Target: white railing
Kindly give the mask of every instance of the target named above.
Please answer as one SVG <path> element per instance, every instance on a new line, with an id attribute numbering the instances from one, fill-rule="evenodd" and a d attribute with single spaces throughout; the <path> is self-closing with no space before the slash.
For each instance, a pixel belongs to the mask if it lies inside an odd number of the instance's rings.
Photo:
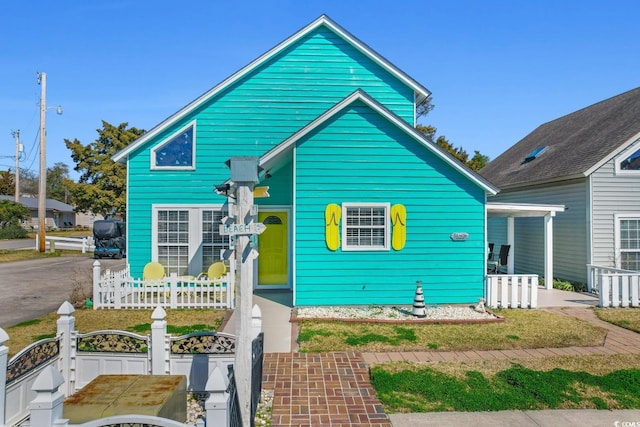
<path id="1" fill-rule="evenodd" d="M 599 297 L 599 307 L 636 307 L 640 306 L 640 271 L 625 270 L 588 264 L 588 290 L 597 292 Z"/>
<path id="2" fill-rule="evenodd" d="M 166 312 L 160 307 L 155 308 L 152 317 L 151 335 L 142 336 L 124 331 L 96 331 L 80 335 L 75 329 L 74 307 L 66 301 L 57 312 L 60 316 L 57 322 L 57 338 L 39 341 L 25 348 L 9 360 L 7 342 L 11 337 L 0 327 L 0 426 L 13 426 L 19 424 L 31 416 L 31 427 L 68 426 L 55 417 L 62 414 L 62 407 L 51 409 L 57 405 L 62 405 L 63 398 L 72 394 L 101 374 L 119 374 L 186 375 L 187 389 L 196 392 L 207 392 L 210 396 L 205 404 L 207 415 L 207 426 L 227 426 L 227 384 L 224 378 L 227 365 L 235 363 L 235 336 L 219 332 L 199 333 L 176 337 L 167 334 Z M 252 311 L 251 337 L 259 337 L 262 327 L 261 312 L 257 304 Z M 140 341 L 138 353 L 123 350 L 122 346 L 136 345 L 135 341 Z M 198 346 L 198 336 L 208 344 L 203 354 Z M 91 348 L 84 350 L 77 345 L 82 341 Z M 179 352 L 170 346 L 177 341 L 186 344 L 178 344 Z M 195 342 L 193 350 L 182 346 Z M 43 383 L 49 385 L 56 384 L 48 389 L 41 389 Z M 96 421 L 85 426 L 103 426 Z M 112 348 L 108 346 L 116 342 L 120 343 Z M 43 375 L 50 378 L 38 380 Z M 45 413 L 37 411 L 49 408 Z"/>
<path id="3" fill-rule="evenodd" d="M 96 260 L 93 265 L 93 308 L 134 309 L 154 308 L 158 305 L 167 308 L 208 308 L 231 309 L 235 307 L 235 296 L 233 267 L 222 277 L 214 279 L 199 279 L 192 277 L 182 277 L 175 274 L 160 280 L 151 280 L 135 279 L 131 277 L 127 269 L 113 272 L 108 269 L 102 274 L 100 262 Z"/>
<path id="4" fill-rule="evenodd" d="M 95 247 L 92 237 L 75 238 L 69 237 L 45 236 L 45 246 L 50 249 L 52 247 L 58 249 L 79 250 L 85 253 L 88 251 L 93 251 Z M 39 249 L 39 234 L 36 234 L 36 243 L 35 248 Z"/>
<path id="5" fill-rule="evenodd" d="M 498 274 L 487 275 L 487 284 L 485 293 L 487 305 L 492 308 L 537 308 L 538 302 L 538 275 L 526 274 L 518 275 Z"/>

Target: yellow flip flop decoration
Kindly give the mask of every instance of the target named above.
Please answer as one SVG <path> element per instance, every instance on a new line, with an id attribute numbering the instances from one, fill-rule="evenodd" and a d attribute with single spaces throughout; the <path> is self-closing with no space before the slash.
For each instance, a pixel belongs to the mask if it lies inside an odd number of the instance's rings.
<path id="1" fill-rule="evenodd" d="M 403 249 L 405 245 L 406 241 L 406 210 L 405 206 L 400 204 L 396 204 L 391 207 L 392 236 L 392 245 L 393 249 L 398 251 Z"/>
<path id="2" fill-rule="evenodd" d="M 336 204 L 328 204 L 325 210 L 325 238 L 327 247 L 333 251 L 337 250 L 340 246 L 340 232 L 339 227 L 341 215 L 341 207 Z"/>

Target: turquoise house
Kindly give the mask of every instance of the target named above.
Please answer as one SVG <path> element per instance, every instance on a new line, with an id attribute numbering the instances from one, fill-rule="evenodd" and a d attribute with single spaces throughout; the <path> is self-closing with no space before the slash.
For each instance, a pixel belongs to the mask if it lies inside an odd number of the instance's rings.
<path id="1" fill-rule="evenodd" d="M 412 304 L 417 281 L 422 281 L 426 304 L 473 303 L 483 296 L 486 273 L 486 197 L 498 192 L 492 185 L 454 159 L 414 129 L 416 106 L 431 96 L 429 91 L 329 18 L 323 15 L 152 129 L 113 158 L 128 165 L 127 250 L 131 274 L 141 278 L 144 265 L 151 260 L 161 262 L 169 273 L 196 275 L 221 258 L 221 252 L 228 248 L 228 237 L 219 234 L 219 226 L 226 213 L 226 198 L 212 191 L 231 176 L 225 161 L 235 156 L 256 156 L 262 169 L 259 186 L 268 186 L 270 197 L 255 199 L 259 219 L 268 229 L 259 236 L 254 289 L 290 289 L 295 306 L 321 305 Z"/>

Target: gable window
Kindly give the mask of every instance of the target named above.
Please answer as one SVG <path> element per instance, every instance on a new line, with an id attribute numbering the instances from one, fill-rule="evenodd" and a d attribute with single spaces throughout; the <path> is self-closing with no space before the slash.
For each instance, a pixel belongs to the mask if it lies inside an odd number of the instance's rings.
<path id="1" fill-rule="evenodd" d="M 619 218 L 619 237 L 620 259 L 620 268 L 628 270 L 640 271 L 640 216 L 636 218 Z"/>
<path id="2" fill-rule="evenodd" d="M 617 172 L 633 172 L 637 173 L 640 172 L 640 148 L 636 146 L 622 154 L 616 163 L 616 168 Z"/>
<path id="3" fill-rule="evenodd" d="M 189 275 L 194 277 L 206 270 L 213 263 L 221 260 L 221 252 L 229 247 L 229 237 L 219 235 L 219 226 L 223 217 L 222 206 L 218 205 L 187 206 L 173 205 L 155 205 L 153 209 L 152 250 L 152 260 L 157 261 L 164 266 L 168 275 L 175 273 L 179 276 Z"/>
<path id="4" fill-rule="evenodd" d="M 151 169 L 185 169 L 190 170 L 195 168 L 195 122 L 192 122 L 171 136 L 164 142 L 153 148 L 151 155 Z"/>
<path id="5" fill-rule="evenodd" d="M 389 220 L 389 204 L 359 203 L 344 203 L 342 206 L 342 232 L 343 250 L 348 251 L 364 251 L 389 250 L 390 231 Z"/>

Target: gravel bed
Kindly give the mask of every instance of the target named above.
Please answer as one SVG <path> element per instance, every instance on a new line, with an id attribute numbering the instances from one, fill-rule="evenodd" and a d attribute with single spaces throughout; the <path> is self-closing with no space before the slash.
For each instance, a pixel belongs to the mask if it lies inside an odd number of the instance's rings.
<path id="1" fill-rule="evenodd" d="M 365 319 L 388 320 L 468 320 L 495 319 L 495 315 L 486 311 L 477 311 L 471 306 L 434 306 L 425 308 L 426 317 L 420 318 L 412 315 L 412 307 L 366 306 L 331 306 L 329 307 L 305 307 L 297 308 L 296 313 L 296 318 L 329 319 Z"/>

